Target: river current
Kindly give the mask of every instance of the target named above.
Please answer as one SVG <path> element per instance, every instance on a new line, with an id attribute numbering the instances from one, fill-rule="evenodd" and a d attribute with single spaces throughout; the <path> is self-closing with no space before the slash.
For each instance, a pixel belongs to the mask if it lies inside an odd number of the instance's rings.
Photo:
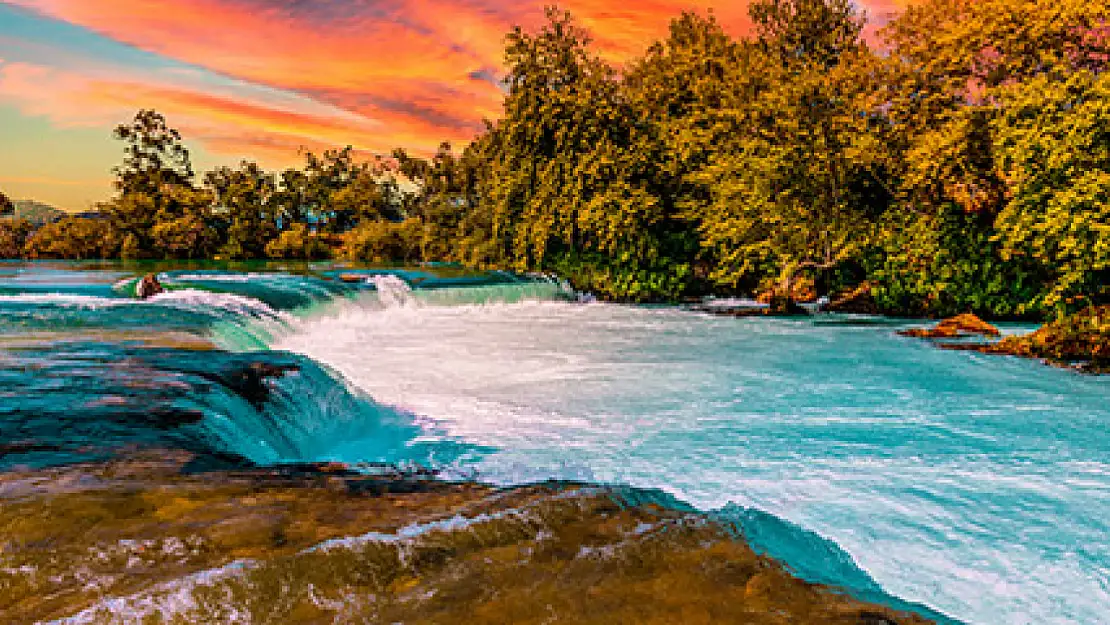
<path id="1" fill-rule="evenodd" d="M 449 477 L 515 484 L 553 478 L 661 489 L 679 501 L 730 520 L 751 541 L 805 577 L 940 618 L 972 623 L 1098 623 L 1110 620 L 1110 382 L 1026 361 L 936 349 L 926 342 L 896 336 L 909 322 L 832 315 L 796 320 L 726 318 L 675 308 L 584 303 L 555 281 L 431 270 L 355 272 L 316 265 L 290 271 L 182 269 L 160 273 L 170 292 L 141 303 L 130 297 L 134 267 L 0 264 L 0 462 L 0 470 L 104 458 L 120 447 L 169 446 L 194 450 L 214 463 L 320 461 L 412 463 L 439 468 Z M 254 390 L 235 375 L 248 361 L 290 373 Z M 212 341 L 221 350 L 195 350 L 194 340 Z"/>

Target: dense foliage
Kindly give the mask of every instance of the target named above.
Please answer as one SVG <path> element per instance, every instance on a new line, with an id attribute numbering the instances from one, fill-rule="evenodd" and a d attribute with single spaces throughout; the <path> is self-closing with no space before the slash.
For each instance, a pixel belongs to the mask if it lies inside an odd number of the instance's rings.
<path id="1" fill-rule="evenodd" d="M 81 257 L 96 253 L 132 257 L 320 258 L 329 254 L 374 262 L 455 261 L 470 266 L 558 272 L 580 287 L 617 300 L 670 300 L 713 293 L 767 293 L 791 296 L 811 290 L 833 294 L 867 282 L 879 308 L 892 313 L 944 315 L 970 311 L 989 316 L 1045 315 L 1107 302 L 1110 271 L 1110 7 L 1081 0 L 925 0 L 886 26 L 875 49 L 862 37 L 867 20 L 850 0 L 756 0 L 751 3 L 752 36 L 734 39 L 710 16 L 683 13 L 643 56 L 617 68 L 592 49 L 589 35 L 569 14 L 552 8 L 538 32 L 515 29 L 506 38 L 504 114 L 458 154 L 445 144 L 427 160 L 402 151 L 364 162 L 349 149 L 305 154 L 304 166 L 274 173 L 249 162 L 208 172 L 198 180 L 180 136 L 157 112 L 145 111 L 115 133 L 126 145 L 125 161 L 116 169 L 118 196 L 102 207 L 103 226 L 63 222 L 32 235 L 24 246 L 29 255 Z M 95 228 L 103 229 L 103 244 L 88 242 Z"/>

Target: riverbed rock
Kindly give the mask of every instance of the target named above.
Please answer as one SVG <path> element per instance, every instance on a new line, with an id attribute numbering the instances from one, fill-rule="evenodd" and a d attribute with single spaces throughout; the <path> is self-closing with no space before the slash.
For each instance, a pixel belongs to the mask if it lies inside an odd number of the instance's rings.
<path id="1" fill-rule="evenodd" d="M 924 624 L 927 619 L 857 600 L 833 589 L 799 580 L 778 562 L 755 552 L 735 531 L 708 517 L 625 488 L 551 483 L 509 489 L 407 476 L 385 478 L 301 467 L 245 470 L 185 475 L 159 465 L 186 459 L 152 451 L 149 458 L 0 475 L 0 527 L 5 527 L 4 585 L 0 587 L 0 622 L 35 622 L 76 617 L 77 622 L 226 622 L 229 613 L 246 622 L 303 623 L 358 622 L 391 623 L 691 623 Z"/>
<path id="2" fill-rule="evenodd" d="M 907 330 L 899 332 L 900 335 L 914 338 L 937 339 L 950 339 L 971 336 L 998 337 L 1001 333 L 998 328 L 984 321 L 974 314 L 967 313 L 944 320 L 932 328 L 927 329 L 923 328 Z"/>
<path id="3" fill-rule="evenodd" d="M 823 307 L 824 312 L 851 314 L 864 314 L 875 315 L 881 313 L 873 297 L 871 284 L 866 282 L 849 291 L 839 294 L 831 299 L 830 303 Z"/>
<path id="4" fill-rule="evenodd" d="M 166 291 L 154 273 L 149 273 L 142 277 L 136 284 L 136 296 L 140 299 L 148 299 Z"/>

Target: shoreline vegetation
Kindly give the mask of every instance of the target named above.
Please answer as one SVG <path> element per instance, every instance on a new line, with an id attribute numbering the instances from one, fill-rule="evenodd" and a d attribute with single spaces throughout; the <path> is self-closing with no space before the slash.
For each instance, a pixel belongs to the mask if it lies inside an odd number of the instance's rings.
<path id="1" fill-rule="evenodd" d="M 471 268 L 556 273 L 580 290 L 614 302 L 674 302 L 752 294 L 778 314 L 799 313 L 798 303 L 828 296 L 831 310 L 934 319 L 969 313 L 988 319 L 1060 320 L 1110 302 L 1110 6 L 1078 0 L 930 0 L 908 8 L 880 30 L 874 43 L 863 36 L 868 19 L 848 0 L 757 0 L 750 5 L 752 34 L 739 38 L 728 35 L 712 15 L 685 13 L 673 19 L 668 35 L 619 68 L 603 60 L 572 15 L 553 7 L 535 33 L 516 28 L 506 35 L 503 114 L 458 153 L 446 142 L 428 159 L 399 148 L 388 155 L 367 155 L 350 148 L 304 153 L 303 167 L 268 172 L 253 161 L 197 174 L 182 135 L 157 111 L 143 110 L 113 133 L 125 145 L 123 162 L 114 169 L 117 194 L 94 211 L 37 226 L 19 219 L 0 220 L 0 257 L 39 259 L 337 259 L 364 262 L 447 262 Z"/>

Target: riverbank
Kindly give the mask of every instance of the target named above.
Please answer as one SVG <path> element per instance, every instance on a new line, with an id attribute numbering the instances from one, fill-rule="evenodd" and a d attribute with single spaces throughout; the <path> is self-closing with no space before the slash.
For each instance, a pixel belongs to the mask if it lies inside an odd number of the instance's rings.
<path id="1" fill-rule="evenodd" d="M 190 459 L 181 452 L 153 453 L 107 463 L 0 475 L 0 526 L 6 541 L 0 559 L 0 620 L 87 623 L 249 620 L 253 622 L 311 623 L 331 620 L 420 623 L 543 623 L 555 618 L 565 622 L 712 623 L 716 622 L 865 624 L 926 623 L 926 619 L 851 599 L 833 589 L 800 581 L 774 560 L 758 555 L 730 529 L 698 513 L 670 510 L 652 503 L 648 494 L 617 488 L 551 483 L 502 490 L 471 483 L 445 483 L 420 474 L 357 475 L 333 464 L 186 475 L 180 472 Z"/>
<path id="2" fill-rule="evenodd" d="M 1050 322 L 1031 332 L 1003 337 L 999 329 L 969 313 L 946 319 L 929 328 L 913 328 L 898 332 L 901 336 L 932 340 L 939 348 L 954 351 L 970 351 L 992 355 L 1006 355 L 1040 360 L 1046 364 L 1092 374 L 1110 374 L 1110 306 L 1090 308 L 1070 316 Z"/>
<path id="3" fill-rule="evenodd" d="M 969 350 L 987 354 L 1006 355 L 1037 359 L 1054 366 L 1068 368 L 1091 374 L 1110 374 L 1110 306 L 1090 308 L 1068 317 L 1048 323 L 1032 333 L 1004 338 L 997 342 L 982 345 L 968 344 L 941 344 L 944 349 Z"/>

